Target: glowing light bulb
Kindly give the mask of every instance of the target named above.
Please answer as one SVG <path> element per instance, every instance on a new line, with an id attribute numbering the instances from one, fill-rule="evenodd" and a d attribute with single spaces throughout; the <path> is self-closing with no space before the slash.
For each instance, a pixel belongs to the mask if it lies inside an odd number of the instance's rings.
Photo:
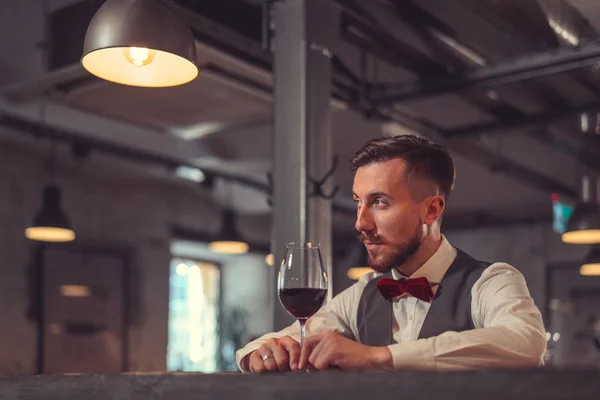
<path id="1" fill-rule="evenodd" d="M 188 266 L 185 264 L 182 263 L 178 264 L 176 268 L 176 272 L 179 276 L 183 276 L 187 275 L 188 271 Z"/>
<path id="2" fill-rule="evenodd" d="M 135 66 L 140 67 L 147 65 L 151 63 L 153 58 L 151 52 L 148 48 L 134 47 L 129 48 L 128 60 Z"/>

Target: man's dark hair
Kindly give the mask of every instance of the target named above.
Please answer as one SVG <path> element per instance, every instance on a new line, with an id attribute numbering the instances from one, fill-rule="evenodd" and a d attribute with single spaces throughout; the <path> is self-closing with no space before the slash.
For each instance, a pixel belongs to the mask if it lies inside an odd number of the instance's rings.
<path id="1" fill-rule="evenodd" d="M 454 184 L 455 170 L 453 159 L 446 148 L 441 145 L 424 138 L 411 135 L 401 135 L 403 136 L 388 137 L 370 140 L 357 152 L 350 162 L 351 170 L 355 171 L 359 168 L 374 163 L 378 163 L 394 159 L 401 159 L 405 161 L 406 165 L 404 179 L 409 185 L 414 185 L 413 196 L 419 200 L 431 194 L 427 187 L 432 187 L 427 183 L 436 185 L 440 195 L 447 201 Z"/>

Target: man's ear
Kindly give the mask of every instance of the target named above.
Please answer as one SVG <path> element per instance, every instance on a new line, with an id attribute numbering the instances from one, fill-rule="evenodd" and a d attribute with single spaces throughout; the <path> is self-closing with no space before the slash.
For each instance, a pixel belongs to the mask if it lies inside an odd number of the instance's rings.
<path id="1" fill-rule="evenodd" d="M 432 196 L 427 199 L 427 208 L 424 220 L 424 224 L 430 225 L 437 221 L 441 216 L 445 208 L 445 201 L 442 196 L 436 195 L 437 196 Z"/>

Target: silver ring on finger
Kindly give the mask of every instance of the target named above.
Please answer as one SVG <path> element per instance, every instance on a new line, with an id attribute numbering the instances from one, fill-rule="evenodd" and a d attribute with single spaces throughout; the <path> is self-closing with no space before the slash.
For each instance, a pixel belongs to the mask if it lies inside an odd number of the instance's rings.
<path id="1" fill-rule="evenodd" d="M 267 361 L 269 359 L 275 358 L 273 354 L 268 354 L 263 356 L 262 357 L 263 363 Z"/>

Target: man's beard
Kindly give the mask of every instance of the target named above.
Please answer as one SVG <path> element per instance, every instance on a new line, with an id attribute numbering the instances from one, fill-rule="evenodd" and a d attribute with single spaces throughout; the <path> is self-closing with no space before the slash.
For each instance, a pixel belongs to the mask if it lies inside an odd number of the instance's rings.
<path id="1" fill-rule="evenodd" d="M 396 247 L 396 249 L 388 254 L 383 254 L 376 262 L 369 253 L 369 267 L 375 271 L 381 273 L 386 273 L 400 266 L 419 249 L 421 244 L 423 232 L 423 226 L 419 223 L 412 237 L 406 242 Z M 368 236 L 364 234 L 358 237 L 361 242 L 382 243 L 380 238 L 376 235 Z"/>

